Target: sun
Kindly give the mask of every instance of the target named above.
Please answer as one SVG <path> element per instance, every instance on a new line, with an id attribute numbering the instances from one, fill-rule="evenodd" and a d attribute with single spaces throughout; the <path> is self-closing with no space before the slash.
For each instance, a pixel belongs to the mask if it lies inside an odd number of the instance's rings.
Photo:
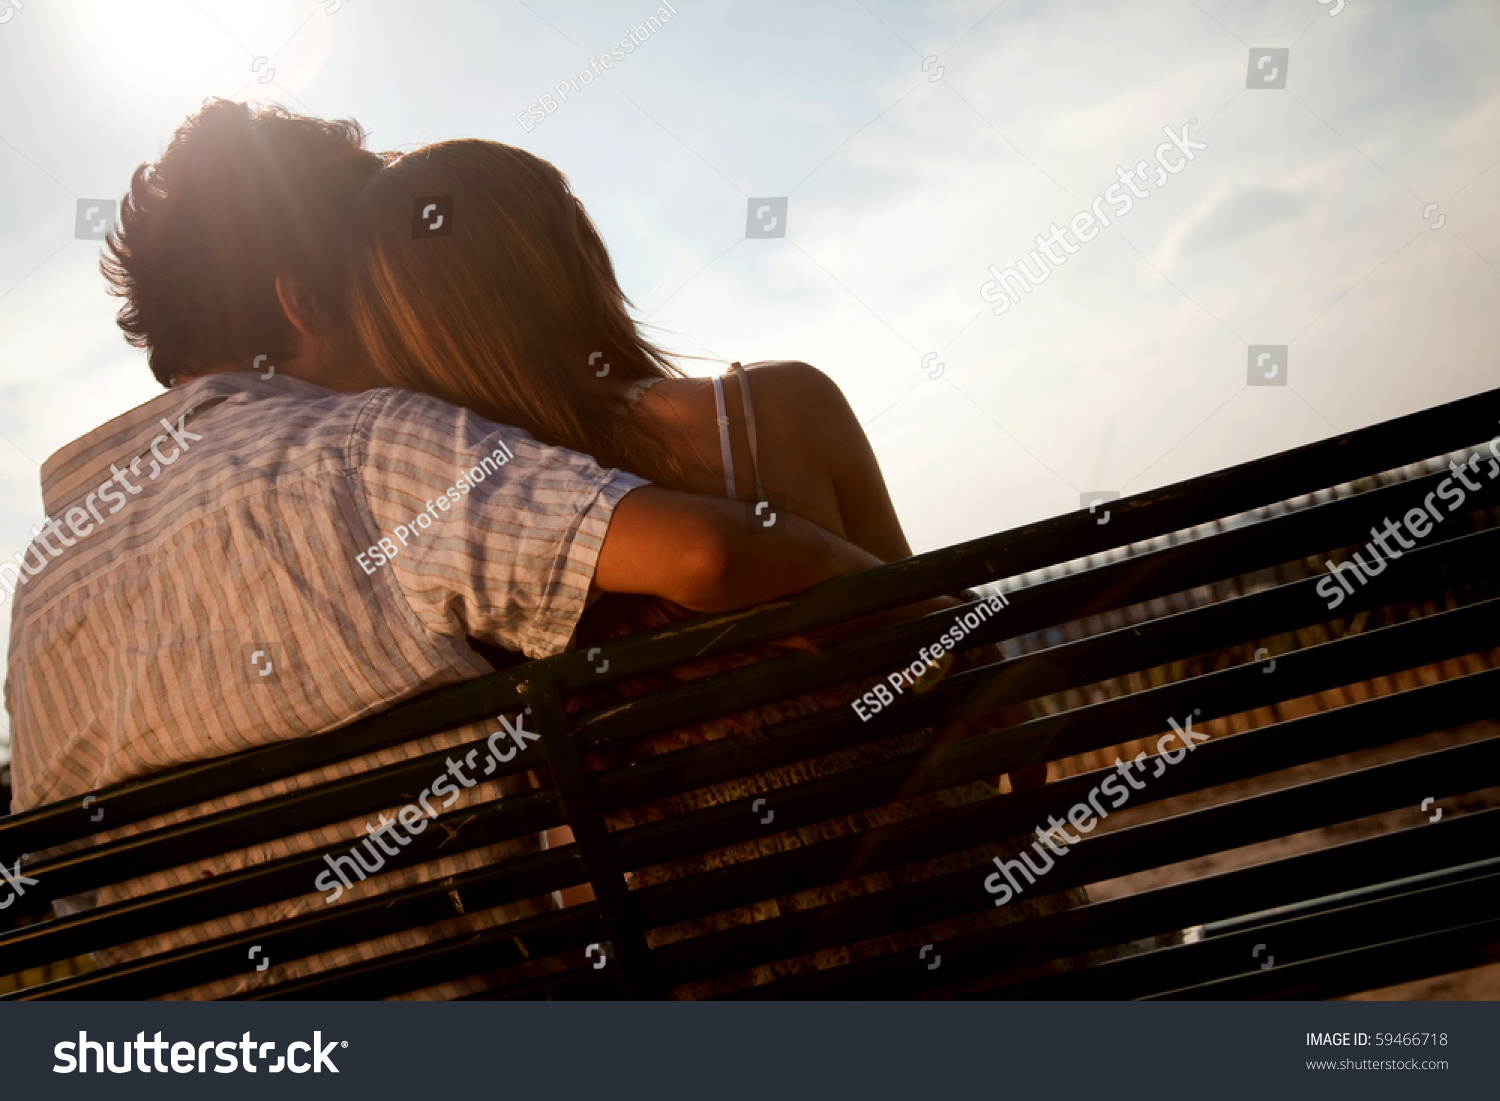
<path id="1" fill-rule="evenodd" d="M 332 20 L 323 8 L 307 0 L 261 0 L 257 4 L 228 3 L 223 0 L 158 0 L 127 4 L 112 0 L 83 0 L 70 10 L 71 37 L 79 50 L 88 52 L 90 77 L 107 87 L 174 89 L 190 87 L 243 98 L 278 98 L 278 89 L 296 93 L 306 88 L 322 69 L 329 52 Z"/>

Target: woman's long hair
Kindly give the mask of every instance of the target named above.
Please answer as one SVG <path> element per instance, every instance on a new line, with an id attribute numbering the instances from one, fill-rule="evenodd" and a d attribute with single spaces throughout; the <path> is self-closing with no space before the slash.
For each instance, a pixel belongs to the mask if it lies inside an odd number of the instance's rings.
<path id="1" fill-rule="evenodd" d="M 361 239 L 353 248 L 347 296 L 354 355 L 380 383 L 428 393 L 502 423 L 521 427 L 543 442 L 591 454 L 605 467 L 621 467 L 671 488 L 684 488 L 682 459 L 636 418 L 626 418 L 597 375 L 606 363 L 614 382 L 682 375 L 637 329 L 601 238 L 561 172 L 547 162 L 512 146 L 482 140 L 455 140 L 430 145 L 404 156 L 370 179 L 360 198 Z M 440 213 L 448 224 L 430 231 Z"/>

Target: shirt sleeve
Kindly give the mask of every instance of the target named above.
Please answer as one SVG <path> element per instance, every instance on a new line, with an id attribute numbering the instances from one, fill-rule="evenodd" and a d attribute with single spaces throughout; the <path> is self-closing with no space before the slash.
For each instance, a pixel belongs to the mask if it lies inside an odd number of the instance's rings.
<path id="1" fill-rule="evenodd" d="M 584 607 L 602 543 L 615 506 L 628 491 L 648 483 L 635 475 L 602 467 L 588 455 L 541 444 L 522 430 L 495 424 L 465 409 L 422 395 L 393 390 L 381 392 L 354 437 L 354 462 L 372 530 L 371 549 L 359 566 L 370 573 L 386 572 L 424 628 L 452 639 L 471 635 L 537 659 L 566 650 Z"/>

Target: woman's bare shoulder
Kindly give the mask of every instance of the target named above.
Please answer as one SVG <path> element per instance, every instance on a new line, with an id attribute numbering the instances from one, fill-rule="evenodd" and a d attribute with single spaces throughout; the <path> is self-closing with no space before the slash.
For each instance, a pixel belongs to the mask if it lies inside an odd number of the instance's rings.
<path id="1" fill-rule="evenodd" d="M 750 380 L 755 419 L 761 436 L 789 443 L 795 441 L 805 456 L 826 451 L 836 453 L 862 431 L 840 388 L 826 373 L 803 361 L 765 361 L 744 365 Z M 715 400 L 709 378 L 668 378 L 648 389 L 642 407 L 673 423 L 713 426 Z M 730 401 L 737 404 L 738 388 L 731 380 L 725 388 Z"/>
<path id="2" fill-rule="evenodd" d="M 836 382 L 822 371 L 803 361 L 778 361 L 748 365 L 757 423 L 773 417 L 769 455 L 804 479 L 814 472 L 826 486 L 822 514 L 836 518 L 829 527 L 884 560 L 891 561 L 911 554 L 888 495 L 877 457 L 855 413 Z"/>
<path id="3" fill-rule="evenodd" d="M 754 387 L 757 391 L 763 387 L 773 388 L 778 394 L 806 396 L 841 394 L 836 384 L 828 375 L 812 365 L 802 361 L 762 361 L 744 365 L 747 372 L 751 374 Z"/>
<path id="4" fill-rule="evenodd" d="M 744 365 L 750 377 L 757 422 L 768 416 L 776 418 L 786 431 L 809 434 L 816 438 L 836 442 L 837 438 L 851 431 L 859 431 L 857 420 L 836 382 L 821 370 L 803 361 L 768 361 Z"/>

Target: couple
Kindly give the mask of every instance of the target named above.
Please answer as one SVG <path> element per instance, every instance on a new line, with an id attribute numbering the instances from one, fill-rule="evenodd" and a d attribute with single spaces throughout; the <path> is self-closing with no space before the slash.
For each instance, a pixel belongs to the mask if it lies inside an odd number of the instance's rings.
<path id="1" fill-rule="evenodd" d="M 119 323 L 168 392 L 65 446 L 42 467 L 50 570 L 0 562 L 0 583 L 15 594 L 6 702 L 12 718 L 16 812 L 175 766 L 339 727 L 418 693 L 485 673 L 518 653 L 536 659 L 678 617 L 753 605 L 910 554 L 869 443 L 834 383 L 804 363 L 735 364 L 724 380 L 685 378 L 636 330 L 599 234 L 555 167 L 518 149 L 483 141 L 446 141 L 394 159 L 365 151 L 360 128 L 215 99 L 183 125 L 159 161 L 136 170 L 104 268 L 123 306 Z M 543 913 L 555 903 L 546 897 L 451 919 L 195 988 L 191 996 L 223 996 Z M 64 912 L 199 882 L 304 849 L 362 838 L 369 825 L 356 820 L 196 862 L 57 905 Z M 473 726 L 368 755 L 120 831 L 121 836 L 482 738 Z M 104 965 L 249 928 L 324 905 L 314 893 L 96 954 Z M 373 876 L 353 897 L 399 889 L 535 850 L 543 841 L 528 837 Z M 189 445 L 158 481 L 130 483 L 165 424 Z M 767 540 L 750 530 L 745 502 L 770 496 L 786 501 L 783 536 Z M 435 520 L 379 566 L 356 558 L 425 511 Z M 113 473 L 130 492 L 94 524 L 81 504 Z M 434 986 L 414 997 L 458 996 L 484 987 L 478 978 Z M 523 790 L 517 777 L 462 793 L 469 802 Z M 467 474 L 489 455 L 514 456 L 480 477 Z M 435 202 L 448 217 L 440 234 L 422 217 Z"/>

